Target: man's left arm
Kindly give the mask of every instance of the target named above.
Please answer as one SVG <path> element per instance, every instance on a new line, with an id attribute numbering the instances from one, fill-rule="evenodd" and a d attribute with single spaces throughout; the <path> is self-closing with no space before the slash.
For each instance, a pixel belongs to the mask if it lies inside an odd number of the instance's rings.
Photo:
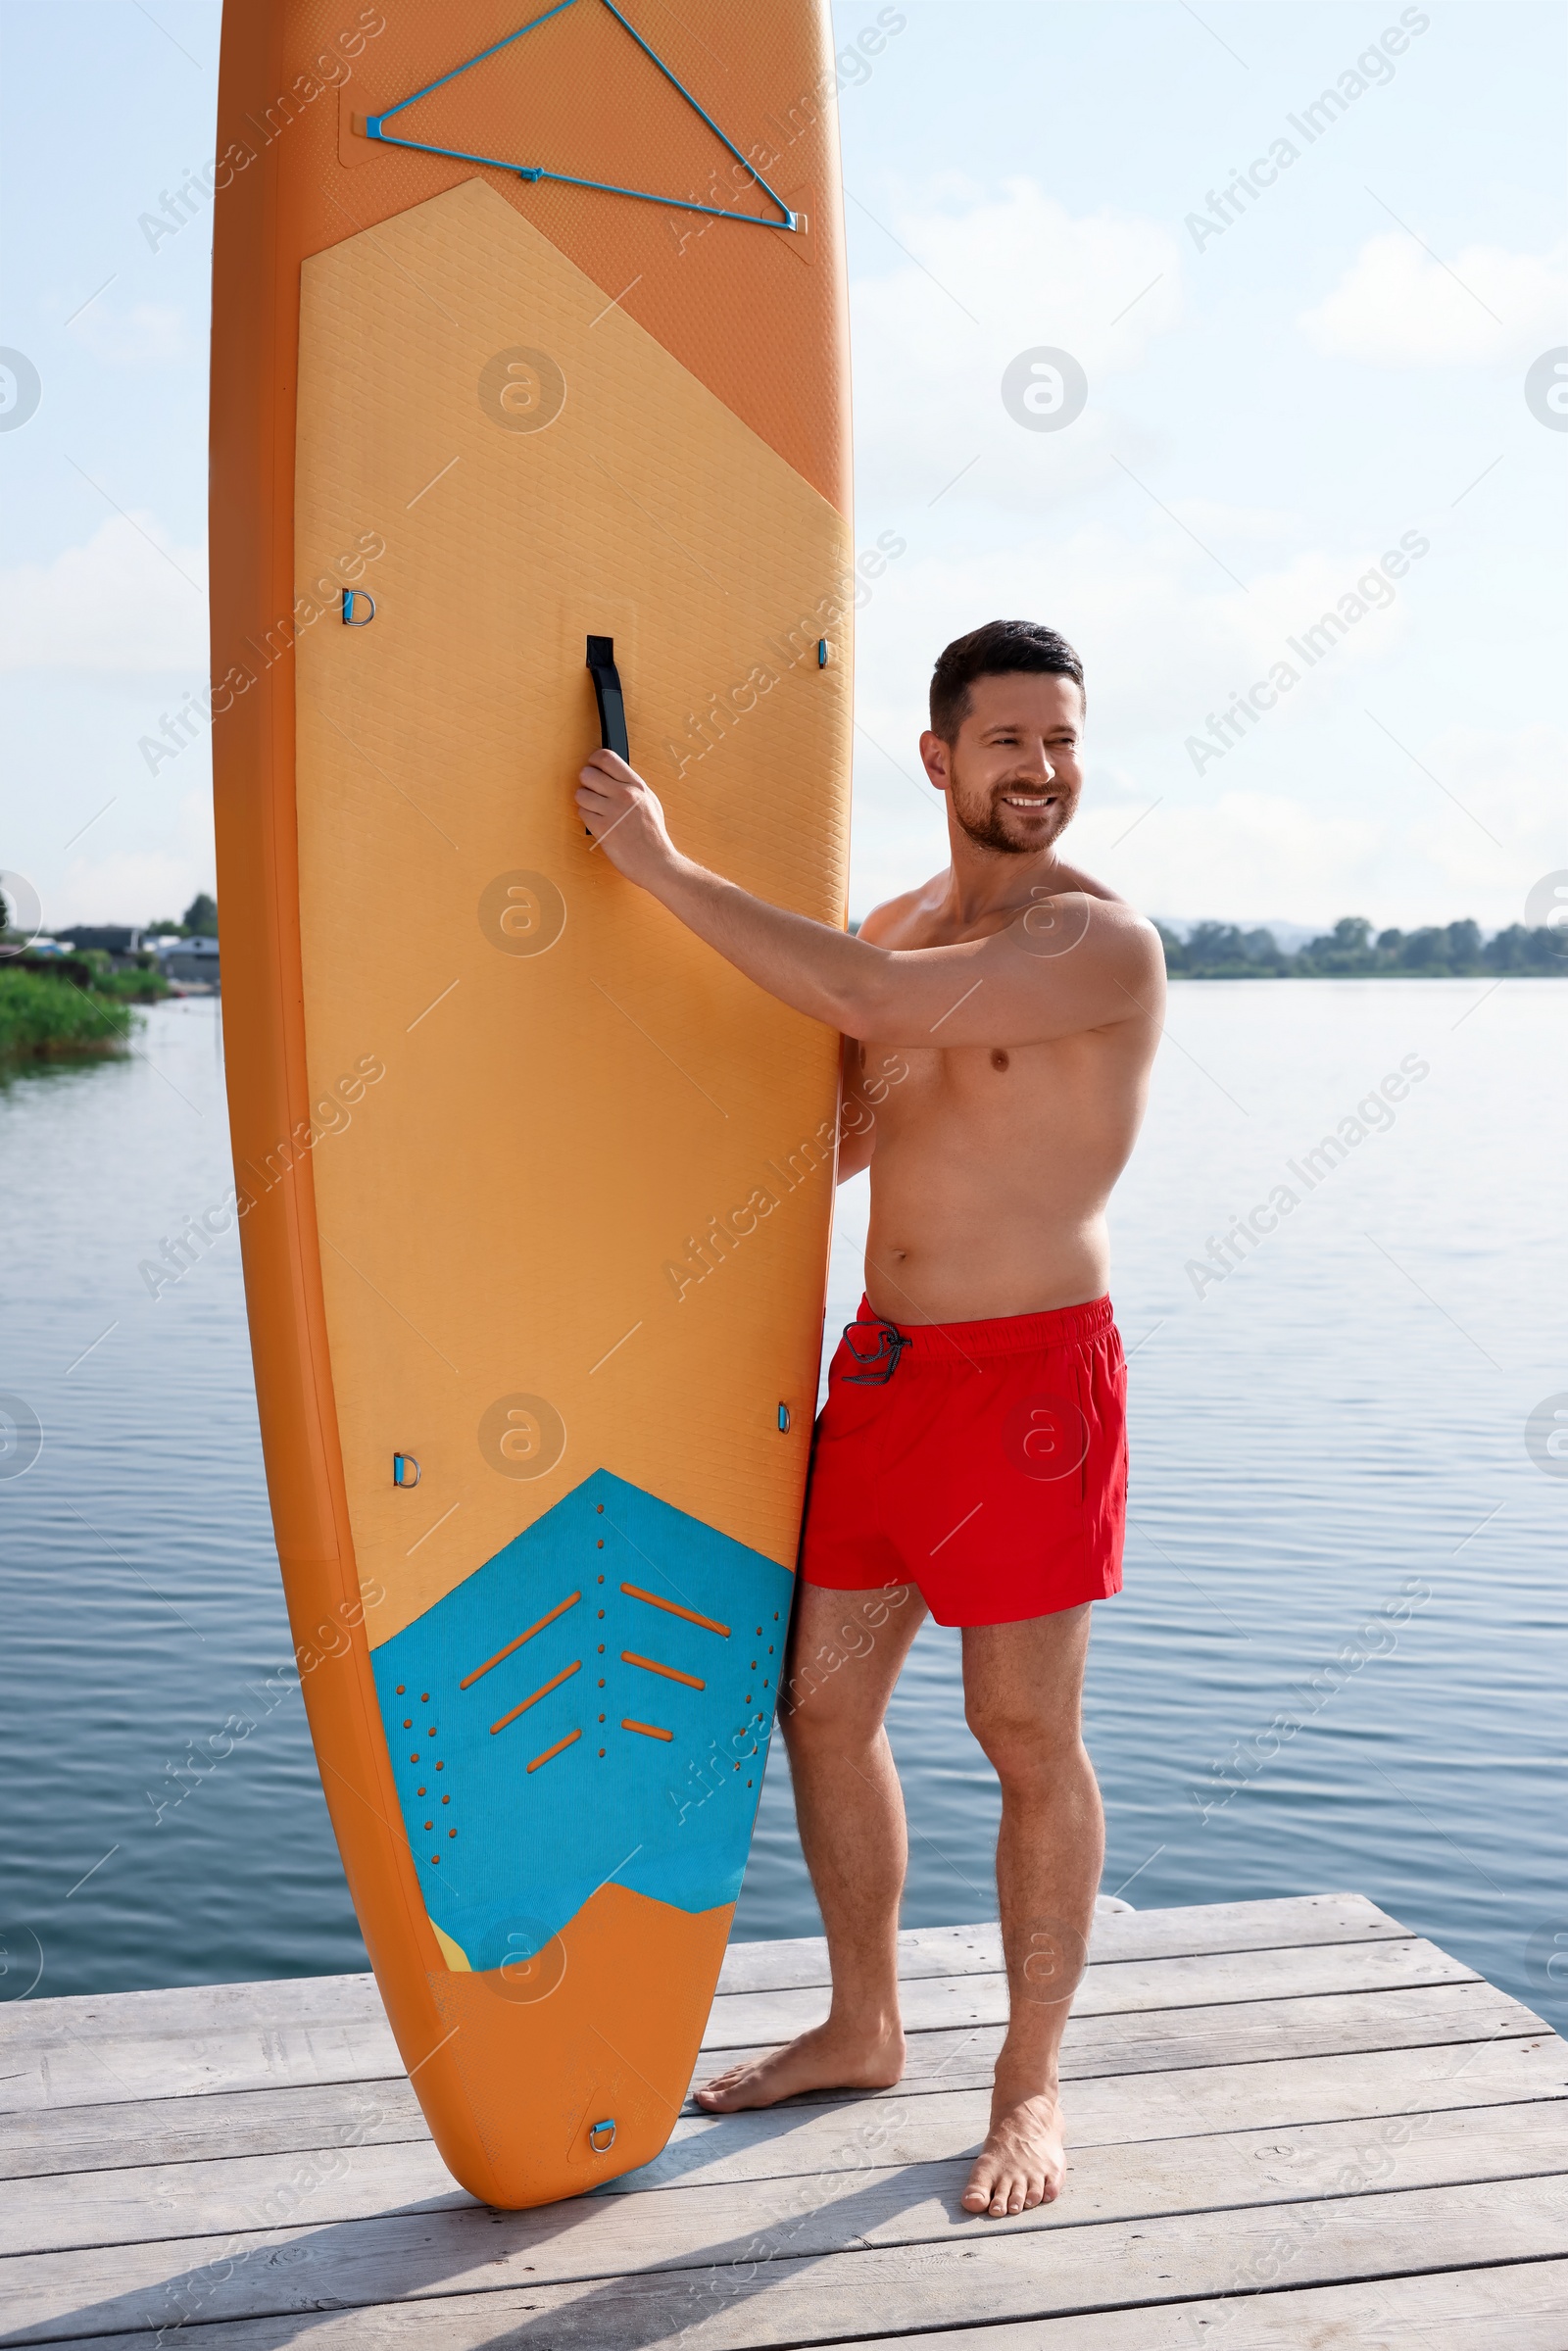
<path id="1" fill-rule="evenodd" d="M 597 845 L 624 876 L 657 897 L 677 918 L 773 997 L 846 1034 L 901 1046 L 1023 1045 L 1076 1033 L 1156 1010 L 1161 966 L 1157 934 L 1123 904 L 1075 894 L 1054 898 L 995 936 L 951 947 L 910 951 L 888 950 L 764 902 L 680 856 L 668 839 L 660 803 L 649 787 L 612 752 L 593 754 L 579 780 L 576 805 Z"/>

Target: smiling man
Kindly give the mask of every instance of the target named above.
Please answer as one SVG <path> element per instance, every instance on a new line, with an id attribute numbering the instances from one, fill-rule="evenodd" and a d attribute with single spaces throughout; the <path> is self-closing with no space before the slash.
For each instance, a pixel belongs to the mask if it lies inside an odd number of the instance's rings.
<path id="1" fill-rule="evenodd" d="M 710 2112 L 761 2106 L 813 2088 L 890 2086 L 905 2068 L 895 1940 L 907 1847 L 902 1795 L 883 1723 L 891 1692 L 923 1616 L 961 1628 L 966 1719 L 1002 1784 L 997 1878 L 1011 2017 L 996 2067 L 990 2129 L 962 2200 L 975 2213 L 1013 2214 L 1056 2196 L 1064 2174 L 1057 2052 L 1087 1946 L 1102 1860 L 1102 1815 L 1079 1721 L 1092 1602 L 1119 1591 L 1126 1482 L 1125 1365 L 1107 1296 L 1106 1201 L 1136 1138 L 1163 1012 L 1164 961 L 1154 928 L 1057 853 L 1082 792 L 1083 671 L 1065 639 L 1034 622 L 994 621 L 950 645 L 937 661 L 920 756 L 946 805 L 951 863 L 938 877 L 876 910 L 853 937 L 761 902 L 679 855 L 649 787 L 609 751 L 581 771 L 575 804 L 613 864 L 764 990 L 842 1034 L 845 1096 L 897 1060 L 907 1068 L 875 1118 L 841 1145 L 838 1178 L 871 1168 L 865 1300 L 835 1354 L 814 1450 L 783 1720 L 803 1842 L 825 1925 L 833 1979 L 828 2020 L 775 2054 L 734 2067 L 698 2093 Z M 825 1674 L 848 1617 L 878 1632 Z"/>

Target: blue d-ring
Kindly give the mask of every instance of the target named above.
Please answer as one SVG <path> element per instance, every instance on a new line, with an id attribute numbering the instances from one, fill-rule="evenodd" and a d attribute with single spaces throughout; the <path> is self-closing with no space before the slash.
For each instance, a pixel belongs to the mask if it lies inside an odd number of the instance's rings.
<path id="1" fill-rule="evenodd" d="M 342 591 L 342 620 L 345 625 L 361 627 L 368 624 L 375 616 L 375 602 L 369 592 L 362 588 L 344 587 Z M 354 609 L 357 598 L 363 598 L 369 608 L 364 618 L 356 618 Z"/>
<path id="2" fill-rule="evenodd" d="M 588 2135 L 590 2148 L 597 2153 L 609 2152 L 613 2143 L 616 2128 L 614 2118 L 608 2118 L 590 2126 Z"/>

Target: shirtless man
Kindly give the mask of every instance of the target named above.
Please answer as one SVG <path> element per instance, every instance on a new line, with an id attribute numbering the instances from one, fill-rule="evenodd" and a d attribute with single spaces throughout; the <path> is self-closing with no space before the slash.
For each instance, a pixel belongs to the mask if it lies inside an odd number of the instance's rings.
<path id="1" fill-rule="evenodd" d="M 843 1034 L 846 1098 L 871 1074 L 906 1064 L 874 1120 L 841 1144 L 838 1176 L 872 1170 L 865 1303 L 835 1355 L 816 1442 L 794 1621 L 792 1665 L 829 1650 L 858 1598 L 878 1636 L 843 1672 L 793 1672 L 794 1703 L 781 1709 L 803 1843 L 826 1930 L 833 1984 L 828 2020 L 774 2055 L 730 2069 L 698 2093 L 710 2112 L 763 2106 L 809 2089 L 891 2086 L 904 2069 L 895 1943 L 907 1845 L 902 1795 L 882 1720 L 901 1668 L 924 1614 L 961 1628 L 966 1720 L 1002 1784 L 997 1874 L 1011 2017 L 996 2070 L 990 2129 L 961 2200 L 975 2214 L 1015 2214 L 1056 2196 L 1065 2169 L 1057 2067 L 1060 2038 L 1085 1956 L 1102 1862 L 1102 1810 L 1079 1724 L 1092 1601 L 1119 1591 L 1126 1476 L 1125 1366 L 1108 1300 L 1105 1201 L 1137 1136 L 1162 1014 L 1164 968 L 1157 933 L 1128 906 L 1056 854 L 1082 792 L 1083 677 L 1072 647 L 1038 623 L 992 622 L 951 645 L 937 661 L 921 759 L 947 804 L 951 867 L 869 916 L 855 937 L 763 903 L 679 855 L 649 787 L 611 752 L 596 753 L 581 772 L 576 807 L 613 864 L 764 990 Z"/>

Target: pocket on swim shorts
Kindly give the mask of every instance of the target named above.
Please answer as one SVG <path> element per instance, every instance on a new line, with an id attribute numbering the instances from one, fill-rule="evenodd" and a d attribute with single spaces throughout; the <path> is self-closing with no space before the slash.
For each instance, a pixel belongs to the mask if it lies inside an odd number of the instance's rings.
<path id="1" fill-rule="evenodd" d="M 1080 1349 L 1052 1349 L 1033 1359 L 1014 1359 L 1008 1366 L 1007 1394 L 997 1434 L 1004 1464 L 1013 1474 L 1042 1489 L 1042 1500 L 1051 1502 L 1054 1518 L 1064 1518 L 1085 1506 L 1091 1487 L 1091 1459 L 1099 1419 L 1092 1384 Z"/>

